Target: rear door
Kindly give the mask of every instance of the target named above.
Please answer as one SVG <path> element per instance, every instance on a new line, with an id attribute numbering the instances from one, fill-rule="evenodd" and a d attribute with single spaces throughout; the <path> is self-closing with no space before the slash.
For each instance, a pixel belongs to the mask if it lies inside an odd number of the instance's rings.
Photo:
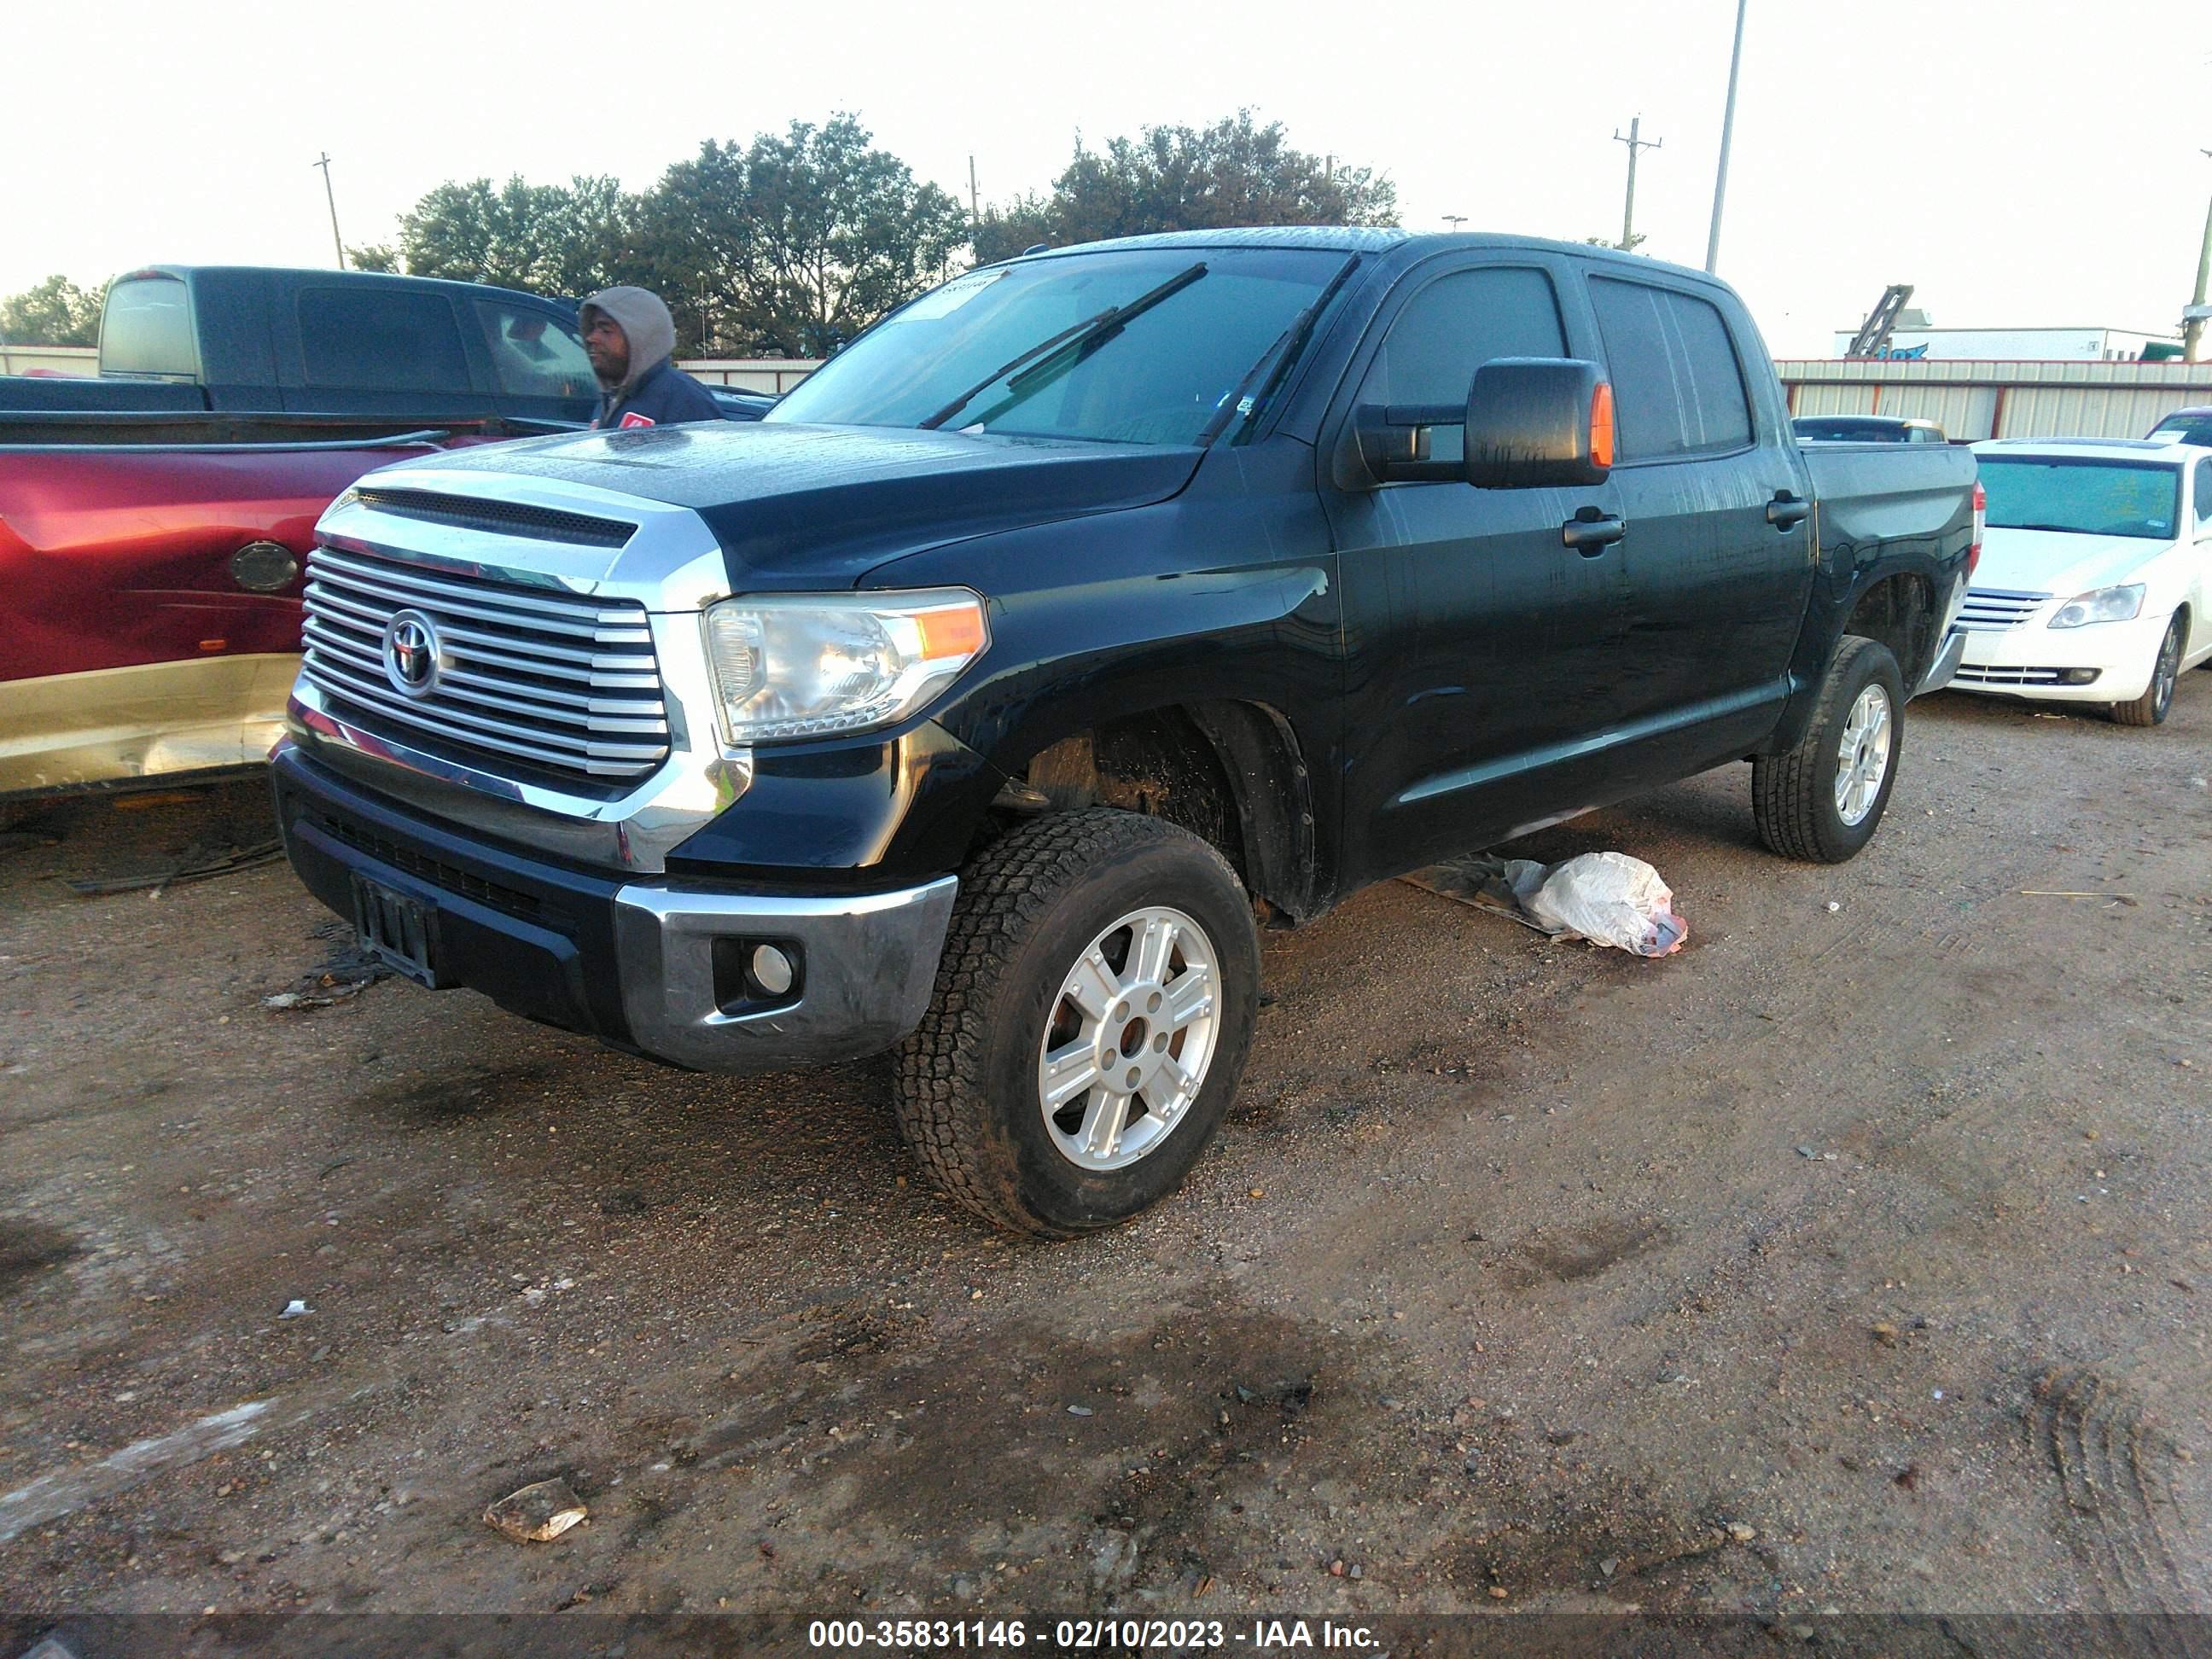
<path id="1" fill-rule="evenodd" d="M 1724 757 L 1732 743 L 1763 735 L 1787 695 L 1787 671 L 1811 595 L 1813 529 L 1802 465 L 1778 401 L 1767 396 L 1765 349 L 1754 336 L 1740 336 L 1714 289 L 1701 292 L 1692 279 L 1622 275 L 1612 264 L 1589 268 L 1586 290 L 1615 395 L 1618 450 L 1612 480 L 1628 531 L 1622 542 L 1626 619 L 1613 660 L 1620 713 L 1632 735 L 1623 757 L 1638 770 L 1667 776 Z"/>
<path id="2" fill-rule="evenodd" d="M 482 418 L 492 412 L 493 397 L 477 386 L 453 303 L 442 291 L 369 283 L 307 282 L 296 288 L 279 308 L 286 409 L 295 411 L 422 418 L 427 420 Z"/>
<path id="3" fill-rule="evenodd" d="M 1580 508 L 1607 504 L 1604 489 L 1477 490 L 1463 482 L 1404 482 L 1363 490 L 1336 487 L 1330 459 L 1359 404 L 1464 404 L 1476 368 L 1494 357 L 1570 356 L 1559 292 L 1575 275 L 1568 262 L 1536 252 L 1504 252 L 1431 259 L 1406 275 L 1385 302 L 1323 426 L 1322 494 L 1340 553 L 1349 672 L 1346 854 L 1357 879 L 1374 879 L 1498 839 L 1512 830 L 1590 801 L 1561 799 L 1562 772 L 1616 716 L 1611 658 L 1622 625 L 1624 586 L 1615 546 L 1586 556 L 1565 545 L 1562 527 Z M 1457 428 L 1434 430 L 1434 456 L 1445 459 L 1462 436 Z"/>

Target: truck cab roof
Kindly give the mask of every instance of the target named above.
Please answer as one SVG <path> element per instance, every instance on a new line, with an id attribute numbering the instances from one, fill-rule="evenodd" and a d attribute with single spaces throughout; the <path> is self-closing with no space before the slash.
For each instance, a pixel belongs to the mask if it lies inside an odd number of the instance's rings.
<path id="1" fill-rule="evenodd" d="M 1017 256 L 1017 260 L 1078 257 L 1109 251 L 1147 249 L 1291 248 L 1368 255 L 1398 254 L 1400 264 L 1410 264 L 1435 253 L 1456 250 L 1523 251 L 1570 255 L 1579 260 L 1619 264 L 1626 270 L 1649 276 L 1655 271 L 1718 288 L 1725 286 L 1709 272 L 1597 245 L 1492 233 L 1410 233 L 1398 228 L 1299 225 L 1225 228 L 1160 233 L 1087 242 Z"/>
<path id="2" fill-rule="evenodd" d="M 116 283 L 143 278 L 169 277 L 191 283 L 207 278 L 275 278 L 343 281 L 349 285 L 403 291 L 436 292 L 453 296 L 477 296 L 495 292 L 503 298 L 526 298 L 574 313 L 578 301 L 547 298 L 462 281 L 347 269 L 193 264 L 158 262 L 142 265 L 118 274 L 112 280 Z"/>

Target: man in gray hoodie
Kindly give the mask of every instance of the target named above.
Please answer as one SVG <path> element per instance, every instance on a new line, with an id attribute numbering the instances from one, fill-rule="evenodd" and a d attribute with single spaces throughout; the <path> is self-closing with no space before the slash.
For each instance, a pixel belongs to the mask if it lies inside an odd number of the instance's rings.
<path id="1" fill-rule="evenodd" d="M 594 428 L 632 428 L 723 418 L 720 408 L 704 387 L 673 366 L 674 327 L 671 313 L 658 295 L 640 287 L 621 286 L 597 292 L 583 302 L 580 311 L 584 344 L 603 394 Z"/>

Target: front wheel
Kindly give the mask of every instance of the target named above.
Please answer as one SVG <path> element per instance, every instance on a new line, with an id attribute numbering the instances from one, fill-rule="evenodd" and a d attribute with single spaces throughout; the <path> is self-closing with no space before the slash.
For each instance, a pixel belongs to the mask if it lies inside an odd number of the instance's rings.
<path id="1" fill-rule="evenodd" d="M 1754 757 L 1753 781 L 1753 815 L 1761 840 L 1769 849 L 1787 858 L 1832 864 L 1849 860 L 1872 838 L 1894 784 L 1902 738 L 1901 717 L 1905 701 L 1900 672 L 1892 653 L 1878 641 L 1846 635 L 1823 678 L 1812 723 L 1799 744 L 1784 754 Z"/>
<path id="2" fill-rule="evenodd" d="M 1068 1237 L 1120 1224 L 1175 1190 L 1202 1153 L 1234 1097 L 1255 1021 L 1260 955 L 1249 902 L 1227 861 L 1194 834 L 1158 819 L 1102 808 L 1036 818 L 993 844 L 964 871 L 930 1011 L 900 1052 L 895 1106 L 902 1131 L 927 1173 L 962 1205 L 1006 1229 L 1042 1237 Z"/>
<path id="3" fill-rule="evenodd" d="M 2158 649 L 2149 684 L 2142 696 L 2130 702 L 2112 705 L 2109 712 L 2115 723 L 2136 726 L 2151 726 L 2163 723 L 2168 715 L 2178 681 L 2186 629 L 2186 617 L 2178 611 Z"/>

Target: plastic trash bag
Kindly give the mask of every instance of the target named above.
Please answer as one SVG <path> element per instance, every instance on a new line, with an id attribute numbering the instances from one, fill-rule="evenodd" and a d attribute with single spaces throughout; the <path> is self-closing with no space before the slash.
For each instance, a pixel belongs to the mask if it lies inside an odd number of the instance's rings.
<path id="1" fill-rule="evenodd" d="M 1672 911 L 1672 893 L 1652 866 L 1616 851 L 1583 854 L 1551 868 L 1533 892 L 1522 899 L 1522 907 L 1540 927 L 1556 936 L 1571 934 L 1644 957 L 1664 957 L 1679 949 L 1687 934 L 1687 923 Z M 1521 896 L 1521 882 L 1514 882 L 1516 897 Z"/>
<path id="2" fill-rule="evenodd" d="M 1579 938 L 1644 957 L 1663 957 L 1678 950 L 1688 933 L 1687 923 L 1672 910 L 1673 893 L 1650 864 L 1620 853 L 1606 852 L 1582 855 L 1555 865 L 1479 855 L 1431 867 L 1407 878 L 1416 885 L 1510 918 L 1554 938 Z"/>

